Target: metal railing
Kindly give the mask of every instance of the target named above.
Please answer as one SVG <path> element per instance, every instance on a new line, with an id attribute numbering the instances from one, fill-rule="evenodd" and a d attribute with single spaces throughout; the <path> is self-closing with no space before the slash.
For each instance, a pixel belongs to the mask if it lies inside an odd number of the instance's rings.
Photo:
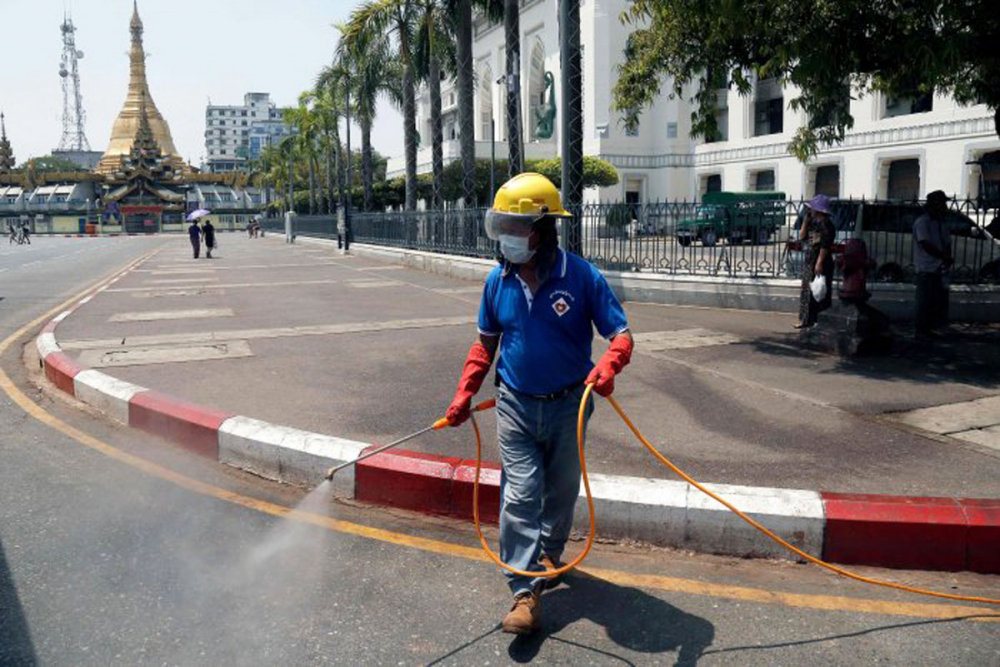
<path id="1" fill-rule="evenodd" d="M 607 203 L 583 205 L 580 213 L 583 256 L 601 269 L 683 275 L 765 278 L 799 278 L 805 257 L 797 238 L 804 213 L 804 201 L 774 200 L 711 206 L 693 202 Z M 437 211 L 352 213 L 353 240 L 357 242 L 448 254 L 488 258 L 496 258 L 496 244 L 485 235 L 483 224 L 486 208 Z M 831 205 L 838 244 L 849 238 L 863 238 L 876 265 L 870 277 L 878 282 L 911 282 L 915 277 L 912 230 L 916 218 L 924 213 L 923 202 L 893 202 L 869 200 L 834 200 Z M 954 260 L 950 278 L 956 283 L 1000 283 L 1000 220 L 997 209 L 980 207 L 975 200 L 953 201 L 945 220 L 951 234 Z M 296 235 L 336 238 L 336 219 L 331 216 L 295 216 Z M 261 224 L 267 231 L 284 231 L 283 218 L 267 218 Z"/>

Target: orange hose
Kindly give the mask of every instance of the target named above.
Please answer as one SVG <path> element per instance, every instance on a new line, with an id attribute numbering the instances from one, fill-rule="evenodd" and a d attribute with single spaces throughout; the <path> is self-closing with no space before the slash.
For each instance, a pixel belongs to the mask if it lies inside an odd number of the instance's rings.
<path id="1" fill-rule="evenodd" d="M 730 503 L 698 482 L 664 456 L 647 440 L 633 423 L 613 396 L 607 396 L 608 401 L 638 440 L 659 461 L 686 482 L 723 505 L 753 527 L 781 546 L 810 562 L 842 576 L 864 583 L 943 599 L 1000 605 L 1000 599 L 953 594 L 924 589 L 859 575 L 815 557 L 796 547 L 750 517 Z M 582 396 L 578 412 L 577 429 L 577 440 L 581 471 L 588 505 L 590 528 L 584 548 L 580 554 L 570 562 L 559 568 L 539 572 L 519 570 L 504 563 L 489 547 L 480 527 L 478 495 L 481 466 L 481 434 L 473 414 L 471 420 L 476 439 L 476 469 L 473 492 L 473 511 L 475 528 L 482 547 L 491 560 L 500 567 L 517 575 L 536 578 L 551 578 L 559 576 L 575 568 L 584 560 L 591 550 L 596 531 L 595 511 L 586 466 L 583 435 L 587 401 L 594 386 L 588 383 Z"/>

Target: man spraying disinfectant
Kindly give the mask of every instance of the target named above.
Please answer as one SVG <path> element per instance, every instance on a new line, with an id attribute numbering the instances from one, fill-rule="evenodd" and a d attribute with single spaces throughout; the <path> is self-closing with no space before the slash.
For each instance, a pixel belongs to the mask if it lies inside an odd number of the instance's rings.
<path id="1" fill-rule="evenodd" d="M 451 426 L 458 426 L 469 418 L 472 397 L 479 391 L 499 348 L 497 367 L 497 432 L 502 464 L 499 530 L 500 558 L 508 565 L 525 572 L 557 569 L 573 522 L 574 507 L 579 493 L 581 471 L 576 439 L 578 409 L 586 384 L 593 383 L 595 392 L 607 397 L 614 390 L 614 377 L 630 360 L 633 344 L 624 311 L 601 273 L 591 263 L 558 247 L 557 219 L 568 217 L 555 186 L 542 175 L 524 172 L 502 185 L 486 218 L 486 235 L 499 242 L 503 261 L 486 278 L 478 319 L 479 340 L 471 346 L 455 396 L 445 414 Z M 540 591 L 556 581 L 506 573 L 515 602 L 503 620 L 504 632 L 528 634 L 537 627 L 540 616 Z M 612 343 L 595 367 L 590 359 L 594 328 Z M 592 400 L 585 416 L 593 411 Z"/>

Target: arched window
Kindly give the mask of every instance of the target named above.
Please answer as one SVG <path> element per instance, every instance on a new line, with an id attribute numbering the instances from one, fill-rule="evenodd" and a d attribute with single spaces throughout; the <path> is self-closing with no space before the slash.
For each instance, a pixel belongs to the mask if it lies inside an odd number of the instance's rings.
<path id="1" fill-rule="evenodd" d="M 531 53 L 529 65 L 527 95 L 528 105 L 527 124 L 529 140 L 537 140 L 537 133 L 538 118 L 536 113 L 544 102 L 545 90 L 545 53 L 544 48 L 540 40 L 535 40 Z"/>
<path id="2" fill-rule="evenodd" d="M 484 66 L 480 79 L 479 90 L 479 103 L 480 137 L 480 141 L 489 141 L 491 134 L 491 122 L 494 118 L 493 101 L 493 80 L 492 71 L 488 66 Z"/>

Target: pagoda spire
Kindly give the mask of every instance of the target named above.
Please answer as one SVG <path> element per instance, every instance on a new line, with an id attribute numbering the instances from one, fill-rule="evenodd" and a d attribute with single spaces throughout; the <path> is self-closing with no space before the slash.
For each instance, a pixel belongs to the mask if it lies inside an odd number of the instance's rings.
<path id="1" fill-rule="evenodd" d="M 0 112 L 0 171 L 9 171 L 13 169 L 16 163 L 11 146 L 7 138 L 5 128 L 5 118 L 3 112 Z"/>
<path id="2" fill-rule="evenodd" d="M 99 174 L 111 175 L 117 171 L 123 158 L 130 154 L 132 147 L 136 140 L 142 116 L 146 115 L 149 128 L 156 143 L 163 155 L 174 167 L 183 171 L 189 170 L 175 148 L 168 125 L 157 108 L 150 92 L 146 76 L 145 54 L 143 44 L 144 27 L 138 12 L 137 2 L 134 0 L 133 13 L 130 23 L 131 45 L 129 53 L 130 65 L 130 73 L 128 91 L 124 105 L 115 121 L 109 146 L 95 170 Z"/>

